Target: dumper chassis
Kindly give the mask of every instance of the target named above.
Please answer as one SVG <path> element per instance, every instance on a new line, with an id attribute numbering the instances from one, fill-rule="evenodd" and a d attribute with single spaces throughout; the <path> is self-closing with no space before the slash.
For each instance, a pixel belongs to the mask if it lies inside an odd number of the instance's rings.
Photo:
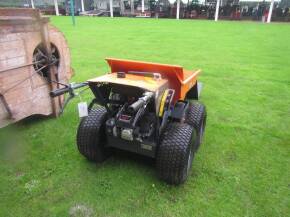
<path id="1" fill-rule="evenodd" d="M 77 132 L 77 146 L 80 153 L 89 160 L 100 163 L 106 160 L 112 153 L 112 149 L 120 149 L 146 156 L 156 159 L 156 166 L 159 177 L 167 183 L 177 185 L 185 182 L 190 172 L 194 155 L 202 142 L 206 121 L 206 109 L 204 105 L 198 102 L 199 92 L 197 77 L 200 71 L 188 71 L 179 66 L 115 59 L 107 59 L 112 72 L 90 80 L 78 86 L 88 85 L 95 97 L 90 104 L 88 110 L 88 116 L 81 119 Z M 72 90 L 68 87 L 51 92 L 51 96 L 58 96 Z"/>

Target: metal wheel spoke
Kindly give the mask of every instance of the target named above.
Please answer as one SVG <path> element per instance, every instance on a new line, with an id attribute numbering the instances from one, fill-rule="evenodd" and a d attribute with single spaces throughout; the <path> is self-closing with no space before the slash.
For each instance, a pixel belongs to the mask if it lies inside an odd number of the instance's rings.
<path id="1" fill-rule="evenodd" d="M 52 44 L 51 45 L 51 51 L 49 57 L 50 57 L 49 59 L 45 49 L 44 48 L 43 44 L 39 44 L 35 49 L 33 55 L 33 62 L 35 62 L 34 67 L 35 71 L 37 71 L 38 72 L 40 76 L 44 77 L 47 79 L 49 78 L 49 74 L 53 71 L 57 72 L 58 71 L 59 61 L 59 54 L 57 48 L 57 47 Z M 51 68 L 51 67 L 55 67 L 56 68 Z"/>
<path id="2" fill-rule="evenodd" d="M 45 55 L 44 54 L 38 47 L 37 49 L 38 53 L 42 56 L 46 58 L 49 58 Z"/>

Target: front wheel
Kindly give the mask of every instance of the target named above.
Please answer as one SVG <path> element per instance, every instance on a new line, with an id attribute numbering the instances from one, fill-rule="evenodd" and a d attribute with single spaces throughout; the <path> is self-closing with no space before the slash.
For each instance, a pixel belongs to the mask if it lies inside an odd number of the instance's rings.
<path id="1" fill-rule="evenodd" d="M 90 161 L 101 162 L 105 160 L 110 154 L 110 150 L 105 147 L 106 143 L 105 124 L 107 117 L 107 113 L 105 108 L 100 106 L 95 108 L 90 111 L 88 116 L 82 119 L 79 125 L 77 133 L 77 146 L 80 153 Z"/>
<path id="2" fill-rule="evenodd" d="M 196 138 L 195 130 L 190 125 L 182 123 L 169 123 L 162 136 L 160 144 L 158 149 L 157 156 L 157 168 L 160 178 L 169 184 L 177 185 L 183 183 L 187 178 L 191 168 L 192 162 L 194 155 L 193 143 Z"/>

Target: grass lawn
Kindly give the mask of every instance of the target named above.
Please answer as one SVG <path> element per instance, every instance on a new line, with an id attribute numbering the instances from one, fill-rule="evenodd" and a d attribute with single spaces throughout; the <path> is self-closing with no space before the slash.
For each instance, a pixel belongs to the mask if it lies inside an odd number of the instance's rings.
<path id="1" fill-rule="evenodd" d="M 103 58 L 108 56 L 182 65 L 187 69 L 200 68 L 204 71 L 200 78 L 204 85 L 201 100 L 207 106 L 208 116 L 205 140 L 194 160 L 191 175 L 186 183 L 178 187 L 169 186 L 158 180 L 155 171 L 154 162 L 121 154 L 114 156 L 101 165 L 96 165 L 87 161 L 78 153 L 75 142 L 75 135 L 79 120 L 76 109 L 77 98 L 72 102 L 61 117 L 57 119 L 43 118 L 39 120 L 30 119 L 13 126 L 0 130 L 1 147 L 0 154 L 0 216 L 68 216 L 78 212 L 82 213 L 86 216 L 114 217 L 132 216 L 136 217 L 161 216 L 171 217 L 178 216 L 223 216 L 227 217 L 238 216 L 289 216 L 290 210 L 290 38 L 290 25 L 274 23 L 269 25 L 249 22 L 221 22 L 186 20 L 107 18 L 88 18 L 76 17 L 77 25 L 73 28 L 70 17 L 52 17 L 51 21 L 64 33 L 71 49 L 72 66 L 76 72 L 73 81 L 82 81 L 102 74 L 109 70 Z M 92 97 L 88 91 L 82 98 L 88 100 Z"/>

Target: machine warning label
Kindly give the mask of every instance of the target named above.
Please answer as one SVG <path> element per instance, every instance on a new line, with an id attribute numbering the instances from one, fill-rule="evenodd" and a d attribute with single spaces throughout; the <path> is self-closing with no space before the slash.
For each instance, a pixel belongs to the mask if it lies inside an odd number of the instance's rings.
<path id="1" fill-rule="evenodd" d="M 147 144 L 141 144 L 141 148 L 147 150 L 152 151 L 152 146 Z"/>

